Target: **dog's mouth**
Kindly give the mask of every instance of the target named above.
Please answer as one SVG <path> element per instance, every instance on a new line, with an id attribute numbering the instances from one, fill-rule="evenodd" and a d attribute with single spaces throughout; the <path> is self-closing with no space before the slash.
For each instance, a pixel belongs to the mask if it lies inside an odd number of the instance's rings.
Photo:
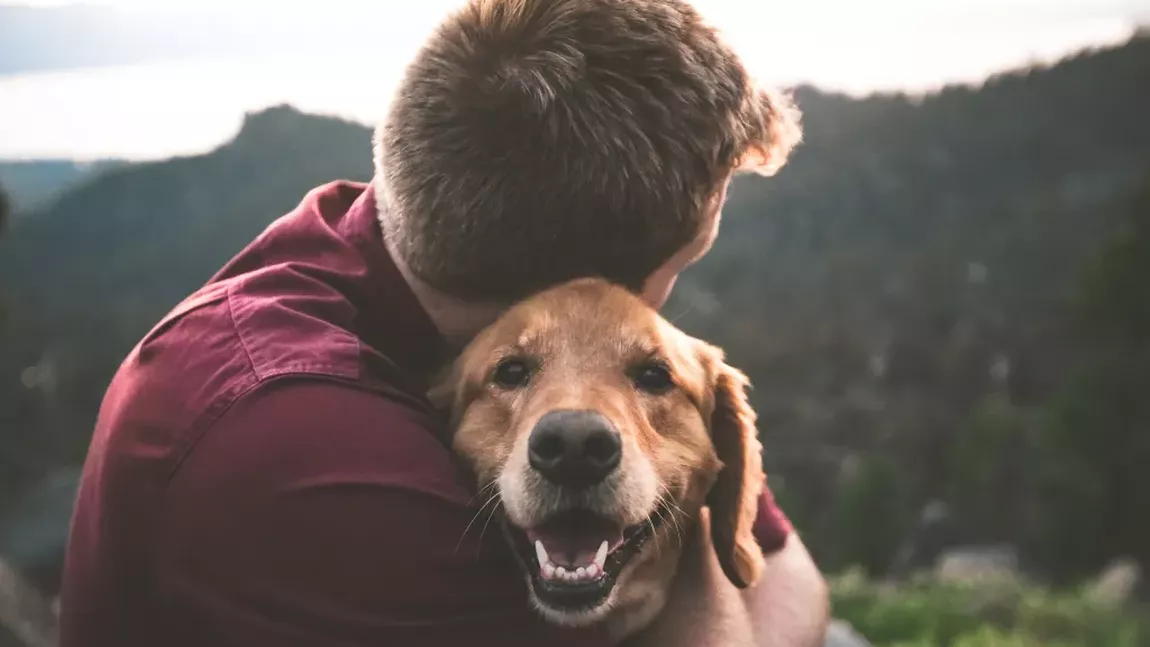
<path id="1" fill-rule="evenodd" d="M 539 603 L 556 610 L 572 612 L 592 610 L 606 602 L 622 570 L 638 553 L 659 527 L 665 514 L 660 509 L 639 524 L 627 527 L 590 510 L 572 509 L 553 514 L 542 523 L 528 528 L 508 527 L 512 542 L 531 577 L 531 583 Z"/>

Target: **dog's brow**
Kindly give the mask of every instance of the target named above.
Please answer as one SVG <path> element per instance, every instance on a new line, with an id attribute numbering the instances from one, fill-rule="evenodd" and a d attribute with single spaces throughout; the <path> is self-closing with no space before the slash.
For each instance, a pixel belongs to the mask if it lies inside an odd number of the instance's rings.
<path id="1" fill-rule="evenodd" d="M 497 347 L 492 352 L 492 358 L 497 361 L 501 361 L 506 359 L 519 357 L 523 355 L 527 354 L 527 348 L 517 343 Z"/>
<path id="2" fill-rule="evenodd" d="M 546 349 L 548 341 L 548 336 L 545 331 L 527 331 L 519 335 L 520 336 L 507 347 L 514 352 L 519 353 L 530 354 L 542 352 Z"/>
<path id="3" fill-rule="evenodd" d="M 520 349 L 527 348 L 533 346 L 538 338 L 538 334 L 534 331 L 530 330 L 525 330 L 517 337 L 514 346 Z"/>
<path id="4" fill-rule="evenodd" d="M 661 343 L 650 335 L 635 331 L 629 331 L 623 330 L 616 337 L 616 342 L 620 351 L 625 355 L 645 360 L 663 356 L 664 352 Z"/>
<path id="5" fill-rule="evenodd" d="M 517 356 L 528 355 L 534 355 L 541 352 L 547 336 L 545 331 L 529 330 L 521 333 L 515 340 L 498 347 L 494 350 L 493 354 L 496 358 L 501 359 Z"/>

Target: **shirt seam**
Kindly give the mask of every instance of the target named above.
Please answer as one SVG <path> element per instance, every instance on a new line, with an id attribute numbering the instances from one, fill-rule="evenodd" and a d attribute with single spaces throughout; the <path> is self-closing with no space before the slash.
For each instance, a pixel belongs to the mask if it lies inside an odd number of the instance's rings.
<path id="1" fill-rule="evenodd" d="M 228 317 L 230 325 L 235 336 L 244 352 L 251 373 L 258 381 L 260 378 L 251 350 L 240 329 L 235 312 L 233 288 L 235 284 L 233 281 L 228 287 L 226 291 L 226 296 L 228 311 Z"/>

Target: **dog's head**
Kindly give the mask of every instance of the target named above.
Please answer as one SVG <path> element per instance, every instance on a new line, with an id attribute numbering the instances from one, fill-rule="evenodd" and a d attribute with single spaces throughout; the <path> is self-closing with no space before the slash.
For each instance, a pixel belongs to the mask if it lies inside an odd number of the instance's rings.
<path id="1" fill-rule="evenodd" d="M 626 593 L 667 570 L 658 563 L 678 555 L 677 544 L 703 504 L 710 507 L 713 542 L 725 574 L 740 587 L 753 583 L 761 573 L 763 557 L 751 531 L 764 478 L 753 413 L 745 398 L 746 378 L 723 362 L 721 351 L 681 332 L 630 293 L 600 280 L 582 279 L 548 290 L 520 303 L 484 331 L 467 347 L 432 397 L 453 412 L 454 449 L 469 462 L 478 477 L 484 500 L 501 503 L 509 536 L 527 571 L 534 604 L 552 621 L 573 626 L 602 620 Z"/>

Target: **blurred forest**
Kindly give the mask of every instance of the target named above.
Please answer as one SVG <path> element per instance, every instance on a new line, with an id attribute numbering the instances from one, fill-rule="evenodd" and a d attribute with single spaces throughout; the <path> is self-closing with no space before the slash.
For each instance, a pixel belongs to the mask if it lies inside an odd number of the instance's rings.
<path id="1" fill-rule="evenodd" d="M 1146 335 L 1150 332 L 1150 239 L 1150 40 L 1144 35 L 1118 49 L 1077 56 L 1054 67 L 996 77 L 979 89 L 954 88 L 916 102 L 896 95 L 855 101 L 802 89 L 797 96 L 806 116 L 806 143 L 777 179 L 742 183 L 726 210 L 720 247 L 685 278 L 668 313 L 686 328 L 723 345 L 753 377 L 772 482 L 828 569 L 858 563 L 873 573 L 884 573 L 924 504 L 939 500 L 949 507 L 955 542 L 1017 545 L 1027 566 L 1054 580 L 1078 577 L 1123 554 L 1150 564 L 1150 413 L 1140 396 L 1150 388 Z"/>
<path id="2" fill-rule="evenodd" d="M 725 211 L 723 231 L 712 254 L 684 276 L 665 314 L 680 326 L 725 347 L 731 360 L 752 376 L 772 487 L 826 571 L 856 566 L 878 577 L 934 559 L 907 543 L 920 532 L 922 510 L 946 508 L 946 545 L 1008 545 L 1016 548 L 1026 575 L 1046 584 L 1074 583 L 1125 556 L 1150 569 L 1150 215 L 1150 35 L 1143 34 L 1118 47 L 1079 54 L 1051 67 L 1003 74 L 976 88 L 954 87 L 920 98 L 894 95 L 854 99 L 805 87 L 795 93 L 805 116 L 806 141 L 776 179 L 738 179 Z M 147 164 L 114 164 L 64 185 L 54 197 L 11 218 L 0 251 L 0 507 L 0 549 L 49 590 L 54 584 L 76 476 L 104 387 L 123 357 L 160 317 L 312 187 L 337 178 L 367 180 L 371 173 L 370 131 L 364 126 L 280 107 L 249 115 L 236 139 L 207 154 Z"/>

